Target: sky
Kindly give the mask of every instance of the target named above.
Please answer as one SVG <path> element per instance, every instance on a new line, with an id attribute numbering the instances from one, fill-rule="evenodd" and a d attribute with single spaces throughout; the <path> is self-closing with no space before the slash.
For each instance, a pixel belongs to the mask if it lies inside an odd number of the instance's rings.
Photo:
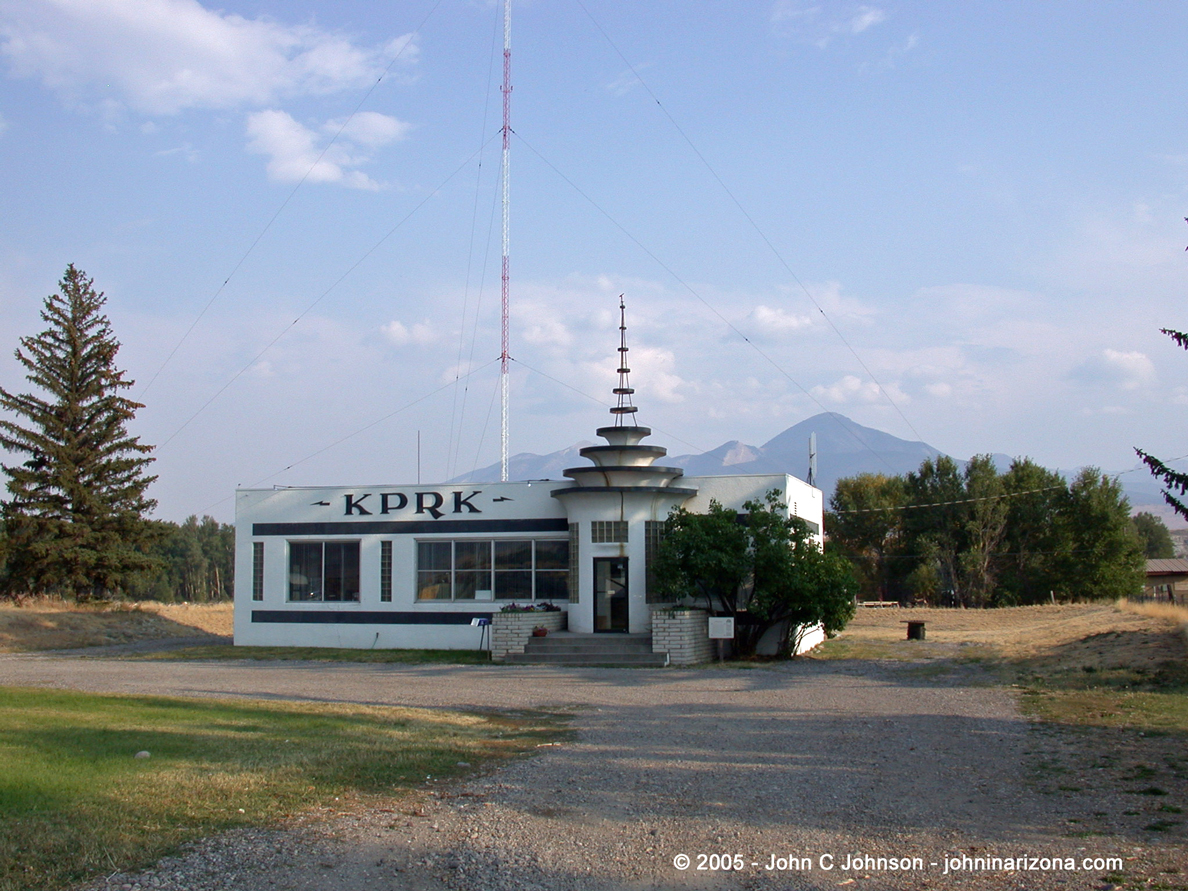
<path id="1" fill-rule="evenodd" d="M 1188 6 L 1172 3 L 802 3 L 791 0 L 513 0 L 510 170 L 511 370 L 510 452 L 548 453 L 588 439 L 610 418 L 620 293 L 626 301 L 638 418 L 672 454 L 706 451 L 734 438 L 758 446 L 804 418 L 828 410 L 961 458 L 992 452 L 1029 457 L 1049 467 L 1133 468 L 1136 445 L 1167 459 L 1188 453 L 1188 358 L 1159 328 L 1188 328 L 1188 121 L 1184 108 Z M 37 313 L 71 262 L 101 289 L 139 410 L 131 429 L 155 449 L 157 516 L 178 521 L 193 513 L 231 521 L 235 487 L 438 482 L 499 460 L 501 6 L 480 0 L 226 0 L 0 0 L 0 387 L 28 390 L 13 350 L 43 327 Z"/>

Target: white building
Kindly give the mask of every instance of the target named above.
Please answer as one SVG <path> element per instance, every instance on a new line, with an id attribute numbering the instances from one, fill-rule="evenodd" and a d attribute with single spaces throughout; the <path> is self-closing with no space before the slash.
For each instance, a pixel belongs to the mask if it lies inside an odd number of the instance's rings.
<path id="1" fill-rule="evenodd" d="M 649 633 L 653 601 L 648 590 L 648 568 L 667 515 L 676 507 L 705 512 L 712 499 L 741 512 L 743 504 L 776 489 L 791 513 L 820 535 L 824 500 L 820 490 L 785 474 L 685 478 L 680 469 L 657 464 L 667 450 L 644 442 L 651 429 L 624 423 L 635 414 L 628 379 L 625 327 L 621 327 L 618 405 L 610 410 L 616 423 L 596 431 L 608 444 L 581 449 L 592 465 L 564 470 L 567 481 L 504 482 L 479 485 L 406 485 L 238 490 L 236 508 L 235 644 L 372 648 L 478 648 L 481 631 L 471 620 L 489 617 L 507 603 L 551 602 L 567 612 L 570 633 Z"/>

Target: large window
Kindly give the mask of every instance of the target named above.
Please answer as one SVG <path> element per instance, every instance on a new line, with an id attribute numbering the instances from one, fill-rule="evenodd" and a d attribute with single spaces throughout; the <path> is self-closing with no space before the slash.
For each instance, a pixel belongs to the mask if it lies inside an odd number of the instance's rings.
<path id="1" fill-rule="evenodd" d="M 569 542 L 564 540 L 484 540 L 424 541 L 418 543 L 417 568 L 417 595 L 419 600 L 564 600 L 568 598 Z"/>
<path id="2" fill-rule="evenodd" d="M 319 601 L 331 602 L 360 601 L 360 546 L 358 541 L 348 542 L 289 542 L 290 559 L 289 564 L 289 600 L 298 602 Z"/>

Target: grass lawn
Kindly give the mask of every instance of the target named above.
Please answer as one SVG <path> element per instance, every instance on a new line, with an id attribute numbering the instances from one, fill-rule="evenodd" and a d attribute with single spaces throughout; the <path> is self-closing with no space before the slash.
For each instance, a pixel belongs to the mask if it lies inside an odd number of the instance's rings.
<path id="1" fill-rule="evenodd" d="M 102 695 L 40 689 L 0 688 L 0 891 L 60 888 L 81 878 L 150 863 L 183 842 L 229 828 L 270 823 L 340 795 L 352 797 L 399 793 L 435 777 L 449 776 L 520 753 L 563 732 L 555 720 L 543 715 L 507 717 L 382 707 Z"/>

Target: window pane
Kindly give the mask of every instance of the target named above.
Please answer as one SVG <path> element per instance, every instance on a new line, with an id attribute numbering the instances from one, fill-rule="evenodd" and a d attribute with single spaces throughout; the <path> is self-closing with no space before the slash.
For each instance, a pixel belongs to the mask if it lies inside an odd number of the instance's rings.
<path id="1" fill-rule="evenodd" d="M 252 596 L 252 601 L 262 601 L 264 598 L 263 593 L 264 571 L 264 542 L 253 542 L 253 563 Z"/>
<path id="2" fill-rule="evenodd" d="M 495 549 L 495 569 L 500 570 L 530 570 L 532 566 L 532 541 L 496 541 L 494 545 Z"/>
<path id="3" fill-rule="evenodd" d="M 380 576 L 380 602 L 391 602 L 392 564 L 392 541 L 381 541 Z"/>
<path id="4" fill-rule="evenodd" d="M 421 600 L 450 600 L 450 573 L 437 571 L 418 571 L 418 588 L 417 597 Z"/>
<path id="5" fill-rule="evenodd" d="M 446 541 L 442 542 L 418 542 L 418 570 L 439 570 L 448 572 L 451 568 L 451 542 Z"/>
<path id="6" fill-rule="evenodd" d="M 569 595 L 568 586 L 568 570 L 548 570 L 536 572 L 536 591 L 535 595 L 537 600 L 552 600 L 563 601 L 567 600 Z"/>
<path id="7" fill-rule="evenodd" d="M 511 600 L 530 600 L 532 596 L 531 582 L 532 578 L 532 573 L 528 571 L 497 571 L 495 575 L 495 598 Z"/>
<path id="8" fill-rule="evenodd" d="M 455 542 L 455 568 L 459 570 L 489 570 L 491 565 L 491 541 L 461 541 Z"/>
<path id="9" fill-rule="evenodd" d="M 326 542 L 324 546 L 324 600 L 336 602 L 359 600 L 359 577 L 360 547 L 358 542 Z"/>
<path id="10" fill-rule="evenodd" d="M 536 566 L 537 570 L 546 569 L 568 569 L 568 557 L 569 545 L 568 541 L 537 541 L 535 545 L 536 551 Z"/>
<path id="11" fill-rule="evenodd" d="M 476 596 L 476 589 L 489 589 L 491 582 L 489 571 L 477 572 L 460 570 L 455 573 L 455 586 L 454 595 L 455 599 L 462 599 L 473 600 Z"/>
<path id="12" fill-rule="evenodd" d="M 290 542 L 290 564 L 289 577 L 290 589 L 289 600 L 294 601 L 314 601 L 322 599 L 322 542 Z"/>

